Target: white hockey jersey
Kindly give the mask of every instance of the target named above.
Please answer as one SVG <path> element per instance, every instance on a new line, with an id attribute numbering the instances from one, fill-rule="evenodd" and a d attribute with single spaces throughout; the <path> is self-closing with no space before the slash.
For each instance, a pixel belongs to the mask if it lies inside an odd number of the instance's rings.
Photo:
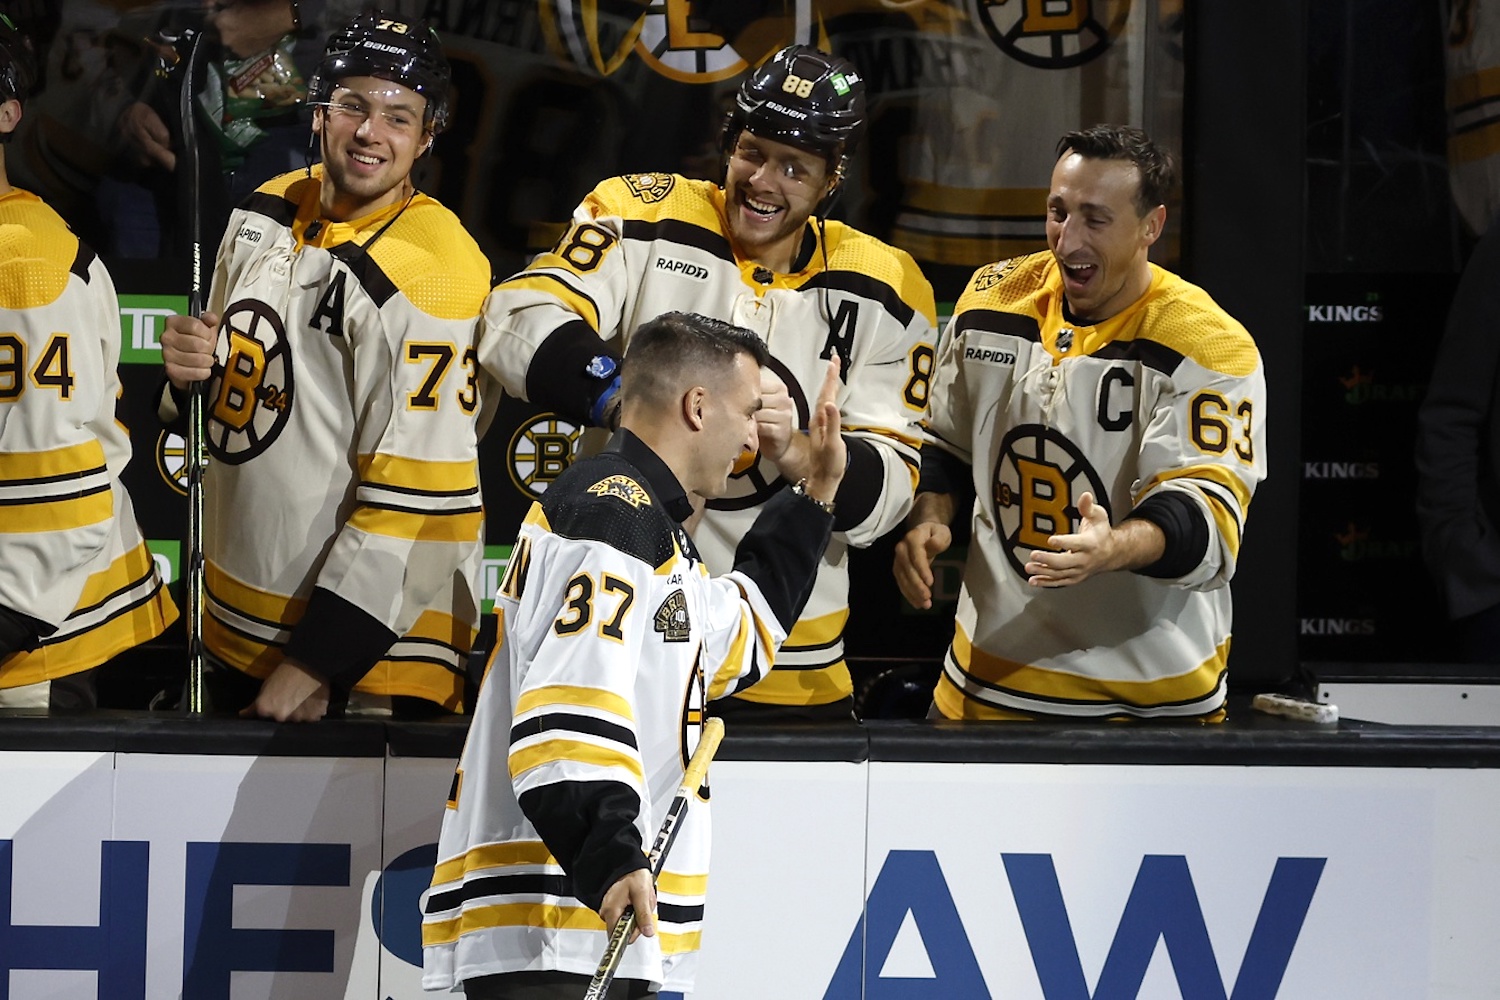
<path id="1" fill-rule="evenodd" d="M 464 665 L 478 624 L 482 521 L 477 468 L 476 422 L 484 404 L 474 340 L 479 311 L 490 281 L 487 261 L 453 214 L 423 193 L 357 220 L 335 223 L 319 219 L 320 166 L 272 179 L 234 211 L 219 250 L 209 308 L 221 316 L 217 374 L 209 388 L 207 440 L 212 459 L 205 477 L 206 647 L 214 656 L 254 676 L 265 677 L 288 648 L 324 676 L 356 678 L 368 667 L 357 687 L 374 694 L 418 696 L 456 710 L 460 705 Z"/>
<path id="2" fill-rule="evenodd" d="M 819 242 L 798 272 L 780 275 L 737 257 L 729 239 L 722 190 L 715 185 L 668 174 L 635 174 L 605 181 L 584 199 L 559 245 L 493 291 L 486 305 L 481 361 L 511 391 L 532 400 L 580 372 L 533 371 L 533 360 L 556 330 L 579 320 L 622 355 L 631 333 L 644 322 L 670 310 L 696 312 L 752 329 L 764 339 L 772 356 L 771 368 L 786 382 L 804 428 L 829 358 L 836 351 L 843 363 L 844 383 L 838 400 L 852 461 L 838 498 L 834 540 L 828 547 L 814 594 L 784 647 L 775 674 L 745 694 L 747 700 L 787 705 L 828 704 L 852 693 L 844 658 L 843 629 L 848 617 L 847 546 L 866 546 L 899 524 L 910 507 L 916 480 L 919 434 L 934 353 L 935 307 L 931 287 L 907 254 L 837 222 L 808 226 Z M 766 459 L 736 471 L 729 496 L 711 501 L 693 536 L 711 572 L 728 571 L 736 546 L 766 500 L 787 484 Z"/>
<path id="3" fill-rule="evenodd" d="M 992 718 L 1020 712 L 1082 716 L 1214 717 L 1223 705 L 1231 622 L 1229 589 L 1251 495 L 1265 473 L 1265 384 L 1259 355 L 1249 334 L 1199 288 L 1153 265 L 1148 293 L 1120 314 L 1095 326 L 1076 326 L 1065 320 L 1060 274 L 1050 252 L 995 263 L 977 271 L 957 304 L 934 376 L 927 442 L 971 464 L 976 501 L 955 633 L 934 698 L 949 718 Z M 1132 572 L 1105 573 L 1068 588 L 1032 588 L 1023 570 L 1031 549 L 1045 548 L 1050 535 L 1078 530 L 1077 498 L 1086 490 L 1107 507 L 1114 524 L 1161 490 L 1188 497 L 1207 525 L 1208 545 L 1200 565 L 1179 579 L 1163 580 Z"/>
<path id="4" fill-rule="evenodd" d="M 454 988 L 467 979 L 504 972 L 550 970 L 592 975 L 607 940 L 596 909 L 607 887 L 643 862 L 702 730 L 704 704 L 756 682 L 770 667 L 831 530 L 831 517 L 786 490 L 766 505 L 766 515 L 745 536 L 750 561 L 724 576 L 711 577 L 680 523 L 692 509 L 667 467 L 640 441 L 622 430 L 603 454 L 577 462 L 551 485 L 524 522 L 495 602 L 503 639 L 490 661 L 444 816 L 433 883 L 423 899 L 424 988 Z M 658 879 L 658 933 L 627 948 L 618 975 L 670 990 L 692 991 L 709 874 L 709 808 L 704 794 L 688 811 Z"/>
<path id="5" fill-rule="evenodd" d="M 114 417 L 121 386 L 117 372 L 121 328 L 115 287 L 103 264 L 50 207 L 30 192 L 14 189 L 0 196 L 0 513 L 0 605 L 53 627 L 33 652 L 14 654 L 0 661 L 0 687 L 16 687 L 68 675 L 102 664 L 116 654 L 161 634 L 178 614 L 139 531 L 130 497 L 119 478 L 132 454 L 127 431 Z"/>

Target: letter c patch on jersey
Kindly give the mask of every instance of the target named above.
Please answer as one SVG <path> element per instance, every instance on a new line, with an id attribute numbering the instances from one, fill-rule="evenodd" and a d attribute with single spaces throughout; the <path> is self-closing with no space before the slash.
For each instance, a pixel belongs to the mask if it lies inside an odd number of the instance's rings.
<path id="1" fill-rule="evenodd" d="M 216 350 L 217 391 L 213 391 L 206 445 L 215 459 L 233 465 L 248 462 L 270 446 L 288 423 L 295 393 L 292 355 L 281 317 L 265 302 L 245 298 L 226 307 Z"/>
<path id="2" fill-rule="evenodd" d="M 1052 535 L 1074 532 L 1078 523 L 1077 498 L 1087 491 L 1108 511 L 1109 495 L 1096 471 L 1073 442 L 1054 429 L 1038 424 L 1023 424 L 1012 429 L 1002 441 L 997 458 L 993 492 L 997 527 L 1007 559 L 1018 574 L 1025 578 L 1024 568 L 1032 549 L 1049 549 L 1048 540 Z"/>

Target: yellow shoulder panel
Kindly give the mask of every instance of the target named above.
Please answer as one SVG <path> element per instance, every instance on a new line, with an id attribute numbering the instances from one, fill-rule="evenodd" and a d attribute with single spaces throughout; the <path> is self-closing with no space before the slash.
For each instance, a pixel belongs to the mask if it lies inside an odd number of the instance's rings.
<path id="1" fill-rule="evenodd" d="M 490 287 L 491 272 L 488 260 L 456 216 L 435 200 L 419 193 L 397 222 L 375 242 L 369 253 L 392 283 L 421 311 L 438 319 L 465 320 L 477 317 Z"/>
<path id="2" fill-rule="evenodd" d="M 1160 283 L 1138 327 L 1137 336 L 1162 344 L 1207 369 L 1236 377 L 1248 376 L 1261 362 L 1253 339 L 1245 328 L 1214 302 L 1204 290 L 1177 275 L 1159 270 Z"/>
<path id="3" fill-rule="evenodd" d="M 25 309 L 49 304 L 60 296 L 68 283 L 70 270 L 78 254 L 79 241 L 57 214 L 36 196 L 17 188 L 0 199 L 0 308 Z"/>
<path id="4" fill-rule="evenodd" d="M 1022 313 L 1040 318 L 1046 313 L 1045 304 L 1038 301 L 1045 288 L 1048 265 L 1053 261 L 1050 253 L 1040 252 L 993 262 L 976 270 L 962 293 L 955 307 L 955 314 L 971 309 L 983 309 L 1004 312 Z"/>
<path id="5" fill-rule="evenodd" d="M 901 300 L 928 319 L 929 323 L 936 324 L 936 305 L 931 285 L 909 253 L 837 221 L 825 221 L 829 268 L 854 271 L 886 284 L 896 290 Z"/>
<path id="6" fill-rule="evenodd" d="M 715 231 L 722 231 L 723 226 L 717 186 L 707 181 L 691 180 L 675 174 L 656 173 L 623 175 L 602 181 L 583 201 L 594 217 L 619 217 L 624 219 L 654 222 L 668 219 L 681 221 Z"/>

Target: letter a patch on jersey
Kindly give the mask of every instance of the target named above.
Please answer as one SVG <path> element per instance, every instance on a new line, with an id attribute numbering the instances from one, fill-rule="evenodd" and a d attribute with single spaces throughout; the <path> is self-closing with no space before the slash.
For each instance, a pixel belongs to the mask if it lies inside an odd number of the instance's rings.
<path id="1" fill-rule="evenodd" d="M 651 505 L 650 497 L 639 484 L 629 477 L 622 475 L 613 475 L 594 484 L 587 489 L 589 493 L 601 496 L 613 496 L 637 508 Z"/>
<path id="2" fill-rule="evenodd" d="M 345 283 L 348 273 L 341 270 L 336 272 L 324 293 L 317 304 L 310 320 L 310 326 L 334 337 L 344 337 L 344 317 Z"/>
<path id="3" fill-rule="evenodd" d="M 654 630 L 661 633 L 664 642 L 687 642 L 690 637 L 690 623 L 684 591 L 679 589 L 672 592 L 657 609 L 654 615 Z"/>

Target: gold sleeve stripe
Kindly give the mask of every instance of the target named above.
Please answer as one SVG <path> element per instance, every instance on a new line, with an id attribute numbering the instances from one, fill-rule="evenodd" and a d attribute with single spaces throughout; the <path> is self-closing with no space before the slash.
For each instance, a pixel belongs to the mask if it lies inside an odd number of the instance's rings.
<path id="1" fill-rule="evenodd" d="M 815 618 L 803 618 L 796 623 L 784 644 L 784 648 L 799 647 L 819 647 L 832 645 L 841 636 L 849 615 L 848 608 L 843 608 Z"/>
<path id="2" fill-rule="evenodd" d="M 539 902 L 531 903 L 512 903 L 470 908 L 463 911 L 460 916 L 446 920 L 424 922 L 422 929 L 423 946 L 431 946 L 455 943 L 462 935 L 491 928 L 504 927 L 532 927 L 541 929 L 585 931 L 605 931 L 605 926 L 597 913 L 585 907 L 562 907 Z"/>
<path id="3" fill-rule="evenodd" d="M 513 752 L 508 756 L 509 772 L 514 780 L 532 769 L 565 760 L 602 768 L 622 768 L 629 771 L 638 781 L 644 782 L 642 766 L 638 759 L 622 751 L 581 741 L 564 739 L 548 739 Z"/>
<path id="4" fill-rule="evenodd" d="M 405 634 L 403 638 L 429 640 L 460 649 L 468 649 L 472 644 L 476 630 L 452 615 L 430 609 L 423 612 L 413 626 Z"/>
<path id="5" fill-rule="evenodd" d="M 522 866 L 557 866 L 558 862 L 541 841 L 517 841 L 507 843 L 489 844 L 473 848 L 464 854 L 441 863 L 434 868 L 433 885 L 439 885 L 457 881 L 470 872 L 489 869 Z"/>
<path id="6" fill-rule="evenodd" d="M 953 657 L 960 668 L 982 680 L 993 682 L 1019 694 L 1082 702 L 1102 702 L 1129 704 L 1154 704 L 1197 701 L 1214 692 L 1227 662 L 1229 639 L 1220 645 L 1209 659 L 1180 675 L 1149 681 L 1104 680 L 1097 678 L 1082 679 L 1071 673 L 1038 668 L 991 654 L 975 648 L 961 625 L 956 627 L 952 647 Z"/>
<path id="7" fill-rule="evenodd" d="M 746 657 L 746 647 L 752 631 L 752 617 L 747 608 L 741 607 L 740 627 L 724 659 L 708 686 L 707 699 L 712 700 L 722 697 L 732 681 L 742 674 Z"/>
<path id="8" fill-rule="evenodd" d="M 921 444 L 921 438 L 916 435 L 903 433 L 892 428 L 860 425 L 844 425 L 841 430 L 849 432 L 855 432 L 878 436 L 900 443 L 914 449 L 919 449 Z"/>
<path id="9" fill-rule="evenodd" d="M 478 489 L 478 471 L 476 461 L 430 461 L 379 453 L 359 455 L 358 468 L 361 480 L 373 484 L 426 493 L 461 493 Z"/>
<path id="10" fill-rule="evenodd" d="M 634 722 L 633 710 L 629 701 L 610 691 L 597 688 L 567 685 L 550 685 L 526 691 L 519 699 L 515 711 L 518 716 L 541 708 L 559 705 L 566 707 L 586 707 L 598 709 Z"/>
<path id="11" fill-rule="evenodd" d="M 1208 501 L 1208 506 L 1216 524 L 1219 536 L 1223 539 L 1232 556 L 1237 559 L 1241 540 L 1241 533 L 1240 523 L 1232 511 L 1228 510 L 1222 497 L 1212 490 L 1200 490 L 1202 496 Z"/>
<path id="12" fill-rule="evenodd" d="M 74 493 L 65 498 L 27 502 L 0 502 L 0 511 L 3 511 L 4 526 L 0 534 L 36 533 L 71 530 L 110 520 L 113 516 L 113 499 L 110 485 L 104 483 L 83 494 Z"/>
<path id="13" fill-rule="evenodd" d="M 662 931 L 659 935 L 660 944 L 663 955 L 671 955 L 691 953 L 700 950 L 701 931 L 694 931 L 677 935 Z"/>
<path id="14" fill-rule="evenodd" d="M 1205 464 L 1163 471 L 1146 483 L 1136 494 L 1137 498 L 1144 495 L 1161 483 L 1176 479 L 1202 479 L 1216 484 L 1226 489 L 1234 498 L 1241 510 L 1241 516 L 1248 511 L 1252 495 L 1250 489 L 1241 478 L 1226 466 Z"/>
<path id="15" fill-rule="evenodd" d="M 550 524 L 540 503 L 534 502 L 523 520 L 523 524 L 537 527 L 544 531 L 551 533 Z"/>
<path id="16" fill-rule="evenodd" d="M 657 878 L 657 888 L 661 892 L 679 896 L 693 897 L 706 895 L 708 883 L 708 874 L 689 875 L 665 871 Z"/>
<path id="17" fill-rule="evenodd" d="M 365 505 L 358 508 L 349 519 L 348 525 L 370 534 L 421 542 L 474 542 L 479 538 L 483 521 L 482 511 L 464 512 L 447 515 L 435 515 L 378 508 Z"/>
<path id="18" fill-rule="evenodd" d="M 45 480 L 106 471 L 106 461 L 102 446 L 96 439 L 71 446 L 39 452 L 0 453 L 0 484 Z"/>
<path id="19" fill-rule="evenodd" d="M 306 600 L 289 598 L 256 588 L 242 582 L 227 573 L 213 559 L 205 562 L 205 582 L 207 590 L 214 599 L 237 612 L 262 622 L 289 625 L 299 622 L 306 609 Z"/>
<path id="20" fill-rule="evenodd" d="M 569 310 L 577 314 L 597 332 L 599 328 L 598 306 L 589 298 L 555 276 L 528 271 L 507 280 L 498 287 L 508 290 L 526 290 L 540 292 L 560 300 Z M 532 265 L 533 269 L 546 265 L 548 255 L 545 255 Z"/>

